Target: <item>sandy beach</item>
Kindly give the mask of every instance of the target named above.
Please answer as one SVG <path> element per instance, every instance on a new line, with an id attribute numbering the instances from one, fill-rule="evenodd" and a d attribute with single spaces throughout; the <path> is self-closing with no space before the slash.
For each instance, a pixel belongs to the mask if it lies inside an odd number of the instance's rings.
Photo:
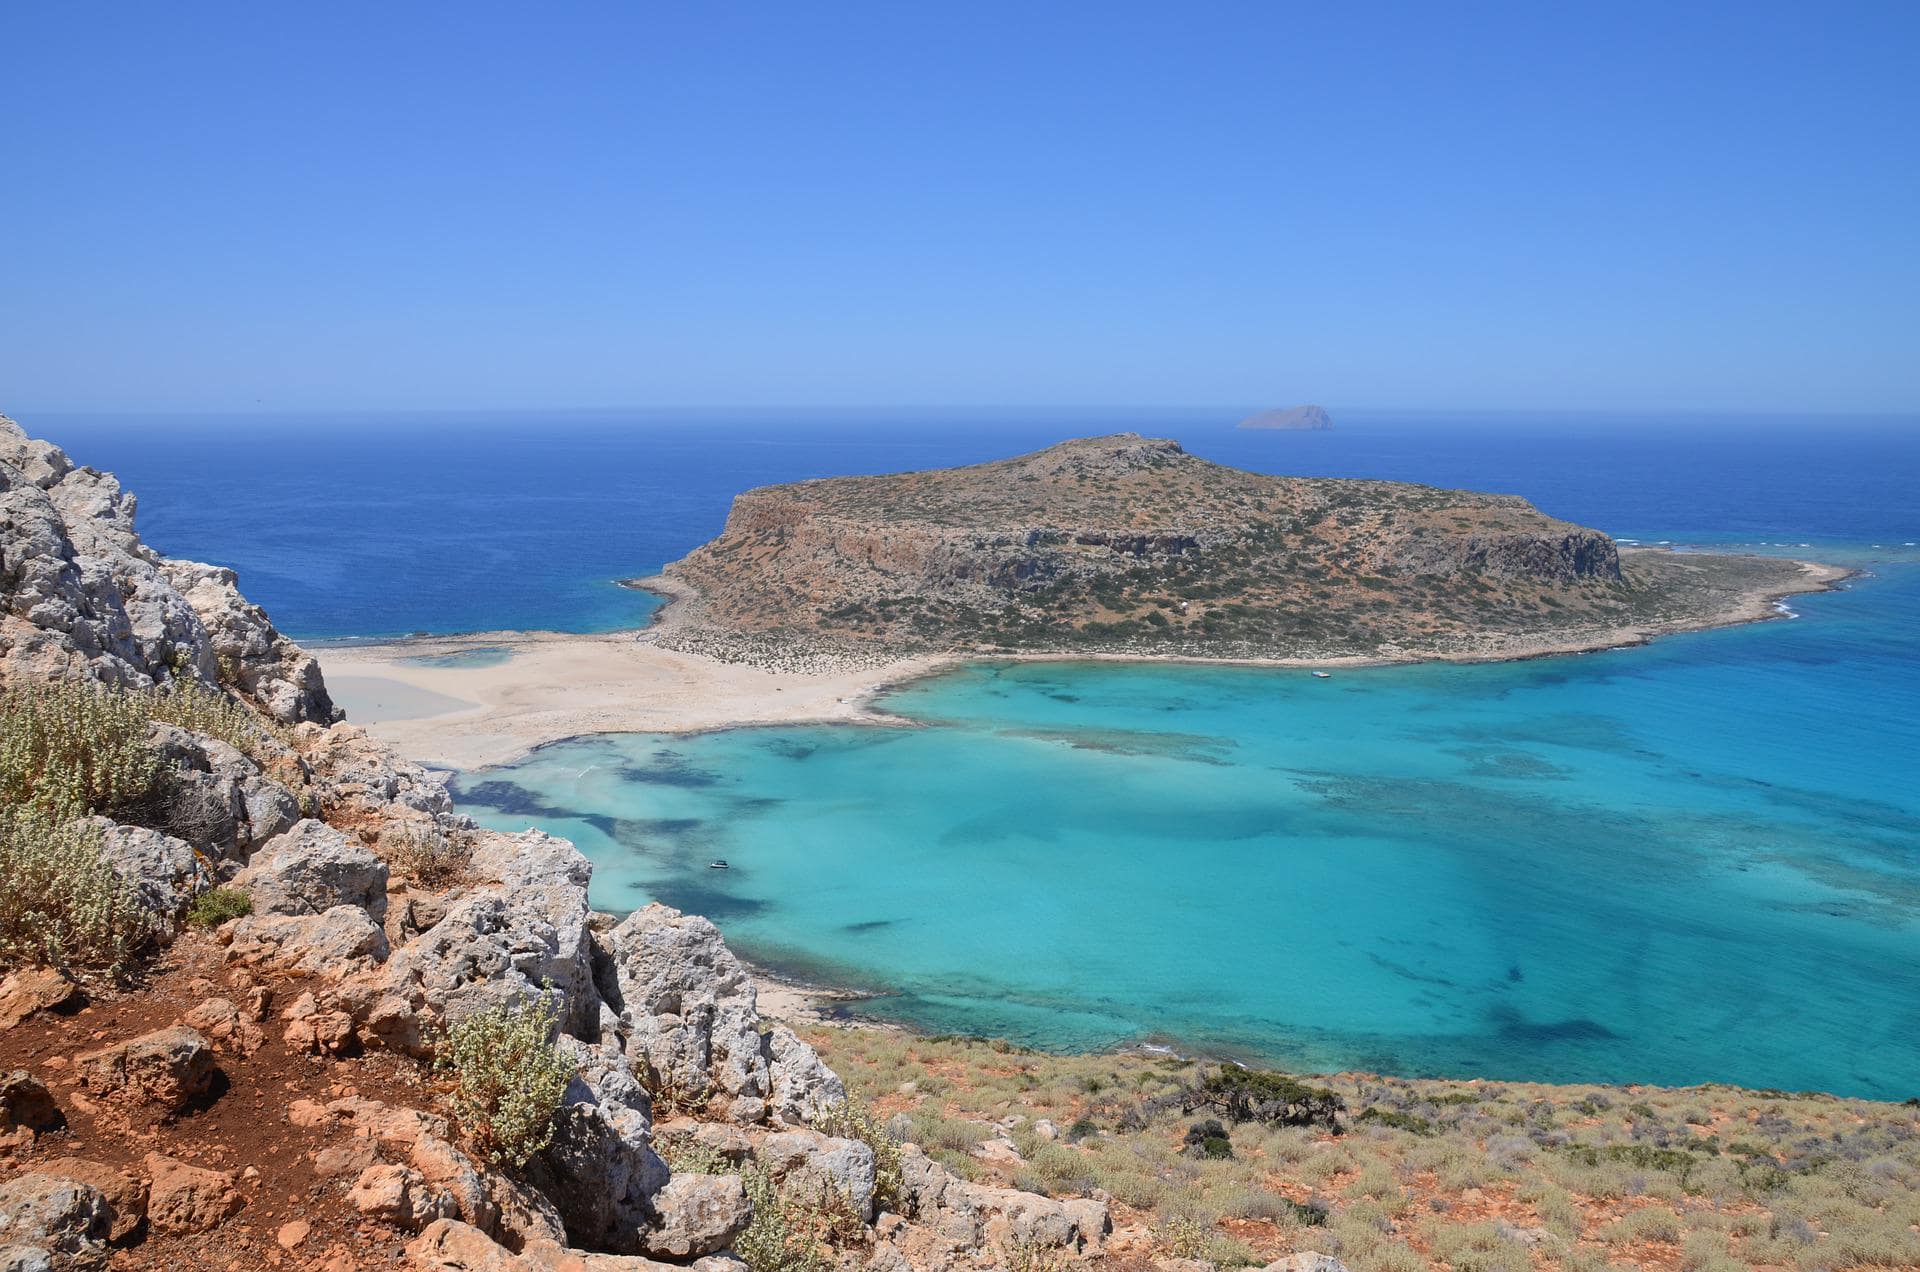
<path id="1" fill-rule="evenodd" d="M 738 725 L 861 720 L 886 724 L 890 718 L 870 710 L 866 702 L 880 687 L 929 672 L 948 660 L 929 656 L 905 658 L 871 667 L 826 671 L 770 670 L 661 648 L 630 632 L 589 635 L 508 632 L 414 639 L 389 644 L 314 648 L 337 700 L 357 722 L 413 760 L 436 767 L 471 769 L 509 762 L 541 744 L 576 735 L 607 732 L 692 732 Z M 448 665 L 449 658 L 498 648 L 509 656 L 490 665 Z"/>

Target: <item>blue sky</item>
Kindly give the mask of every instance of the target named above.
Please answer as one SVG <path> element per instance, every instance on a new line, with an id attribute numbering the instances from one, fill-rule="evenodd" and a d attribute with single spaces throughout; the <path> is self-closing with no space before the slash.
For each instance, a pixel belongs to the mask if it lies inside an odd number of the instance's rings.
<path id="1" fill-rule="evenodd" d="M 1452 408 L 1920 410 L 1920 4 L 1090 4 L 187 3 L 159 5 L 16 4 L 0 7 L 8 85 L 0 127 L 0 411 L 696 404 L 1283 403 Z"/>

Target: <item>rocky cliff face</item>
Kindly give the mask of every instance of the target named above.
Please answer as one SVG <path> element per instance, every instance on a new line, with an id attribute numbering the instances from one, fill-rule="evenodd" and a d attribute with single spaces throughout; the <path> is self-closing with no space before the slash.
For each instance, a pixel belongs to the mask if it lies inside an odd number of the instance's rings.
<path id="1" fill-rule="evenodd" d="M 792 1030 L 760 1018 L 754 983 L 710 922 L 652 905 L 620 920 L 590 908 L 591 864 L 564 839 L 484 830 L 454 811 L 442 782 L 339 719 L 314 662 L 239 595 L 229 571 L 163 559 L 133 533 L 133 500 L 112 480 L 0 420 L 0 687 L 66 677 L 137 689 L 188 679 L 248 703 L 277 725 L 247 751 L 187 729 L 155 724 L 149 741 L 167 771 L 165 806 L 99 819 L 103 855 L 191 971 L 158 966 L 139 995 L 94 989 L 111 1016 L 64 1018 L 83 995 L 58 969 L 0 966 L 0 1054 L 32 1064 L 0 1082 L 0 1268 L 97 1267 L 117 1248 L 139 1246 L 147 1266 L 226 1267 L 234 1249 L 277 1245 L 292 1265 L 349 1268 L 400 1263 L 424 1269 L 741 1269 L 731 1250 L 755 1213 L 739 1175 L 764 1171 L 775 1187 L 831 1187 L 854 1217 L 839 1239 L 879 1267 L 984 1268 L 1005 1250 L 1097 1247 L 1108 1227 L 1105 1204 L 974 1187 L 907 1147 L 911 1178 L 880 1198 L 874 1146 L 819 1128 L 847 1099 L 842 1082 Z M 490 1005 L 545 1001 L 574 1070 L 550 1145 L 516 1174 L 488 1167 L 437 1107 L 418 1066 L 444 1027 Z M 215 884 L 243 889 L 252 911 L 220 925 L 214 941 L 185 935 L 179 920 Z M 723 1147 L 717 1164 L 674 1171 L 656 1150 L 656 1120 L 671 1116 L 682 1139 Z M 245 1176 L 223 1162 L 263 1122 L 275 1150 Z M 109 1017 L 160 1026 L 125 1038 L 99 1027 Z M 258 1233 L 251 1214 L 311 1214 Z M 64 1152 L 75 1127 L 89 1157 Z"/>
<path id="2" fill-rule="evenodd" d="M 262 611 L 242 598 L 231 570 L 164 558 L 142 545 L 135 531 L 136 500 L 109 474 L 75 465 L 51 443 L 29 439 L 15 422 L 0 415 L 0 633 L 0 672 L 42 678 L 82 675 L 121 687 L 148 687 L 185 676 L 212 688 L 225 682 L 280 724 L 338 719 L 315 661 L 278 633 Z"/>
<path id="3" fill-rule="evenodd" d="M 944 471 L 818 481 L 752 490 L 738 497 L 722 536 L 667 568 L 671 578 L 697 591 L 696 619 L 728 633 L 806 633 L 881 646 L 1164 652 L 1218 656 L 1359 653 L 1488 630 L 1512 635 L 1572 615 L 1598 622 L 1630 610 L 1632 589 L 1614 544 L 1603 534 L 1544 516 L 1523 499 L 1384 482 L 1269 477 L 1194 458 L 1174 442 L 1126 434 L 1075 441 L 1006 461 Z"/>

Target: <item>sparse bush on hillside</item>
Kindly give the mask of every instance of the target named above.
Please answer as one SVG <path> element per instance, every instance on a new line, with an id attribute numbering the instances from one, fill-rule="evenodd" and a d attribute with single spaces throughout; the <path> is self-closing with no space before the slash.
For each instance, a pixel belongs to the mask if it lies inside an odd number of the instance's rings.
<path id="1" fill-rule="evenodd" d="M 123 877 L 102 856 L 102 834 L 95 825 L 61 811 L 28 804 L 0 811 L 0 970 L 17 966 L 47 965 L 79 972 L 103 972 L 116 977 L 124 975 L 153 937 L 152 921 Z"/>
<path id="2" fill-rule="evenodd" d="M 1331 1130 L 1339 1130 L 1338 1114 L 1346 1108 L 1343 1098 L 1328 1089 L 1311 1086 L 1281 1073 L 1224 1065 L 1207 1071 L 1197 1083 L 1184 1089 L 1180 1102 L 1187 1112 L 1204 1106 L 1235 1122 L 1259 1122 L 1286 1125 L 1322 1125 Z"/>
<path id="3" fill-rule="evenodd" d="M 275 758 L 277 751 L 288 744 L 285 732 L 242 703 L 192 680 L 178 680 L 166 688 L 133 695 L 144 700 L 149 720 L 176 726 L 220 741 L 264 764 Z"/>
<path id="4" fill-rule="evenodd" d="M 108 812 L 134 804 L 152 792 L 161 777 L 159 759 L 147 742 L 149 715 L 141 697 L 93 683 L 64 681 L 12 686 L 0 692 L 0 807 L 33 807 L 73 817 L 86 812 Z"/>
<path id="5" fill-rule="evenodd" d="M 493 1164 L 518 1168 L 552 1142 L 555 1117 L 575 1067 L 553 1042 L 557 1014 L 542 1001 L 523 1001 L 476 1011 L 447 1028 L 435 1059 L 435 1068 L 453 1078 L 452 1103 L 457 1120 L 472 1149 Z"/>

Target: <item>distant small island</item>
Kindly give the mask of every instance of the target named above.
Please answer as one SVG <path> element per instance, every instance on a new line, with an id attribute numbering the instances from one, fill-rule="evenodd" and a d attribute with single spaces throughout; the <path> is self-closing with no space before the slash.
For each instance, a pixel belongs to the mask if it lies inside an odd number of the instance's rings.
<path id="1" fill-rule="evenodd" d="M 722 534 L 639 585 L 674 598 L 654 638 L 665 647 L 748 662 L 792 667 L 797 659 L 925 653 L 1160 657 L 1307 662 L 1499 659 L 1640 643 L 1658 634 L 1767 618 L 1777 597 L 1824 588 L 1846 572 L 1781 558 L 1623 549 L 1604 533 L 1546 516 L 1523 498 L 1393 482 L 1266 476 L 1191 456 L 1177 442 L 1126 433 L 1071 441 L 1008 460 L 936 471 L 817 480 L 750 490 L 737 497 Z"/>
<path id="2" fill-rule="evenodd" d="M 1296 431 L 1322 431 L 1333 429 L 1332 419 L 1323 406 L 1304 404 L 1291 407 L 1272 409 L 1258 412 L 1240 421 L 1237 428 L 1249 430 Z"/>

